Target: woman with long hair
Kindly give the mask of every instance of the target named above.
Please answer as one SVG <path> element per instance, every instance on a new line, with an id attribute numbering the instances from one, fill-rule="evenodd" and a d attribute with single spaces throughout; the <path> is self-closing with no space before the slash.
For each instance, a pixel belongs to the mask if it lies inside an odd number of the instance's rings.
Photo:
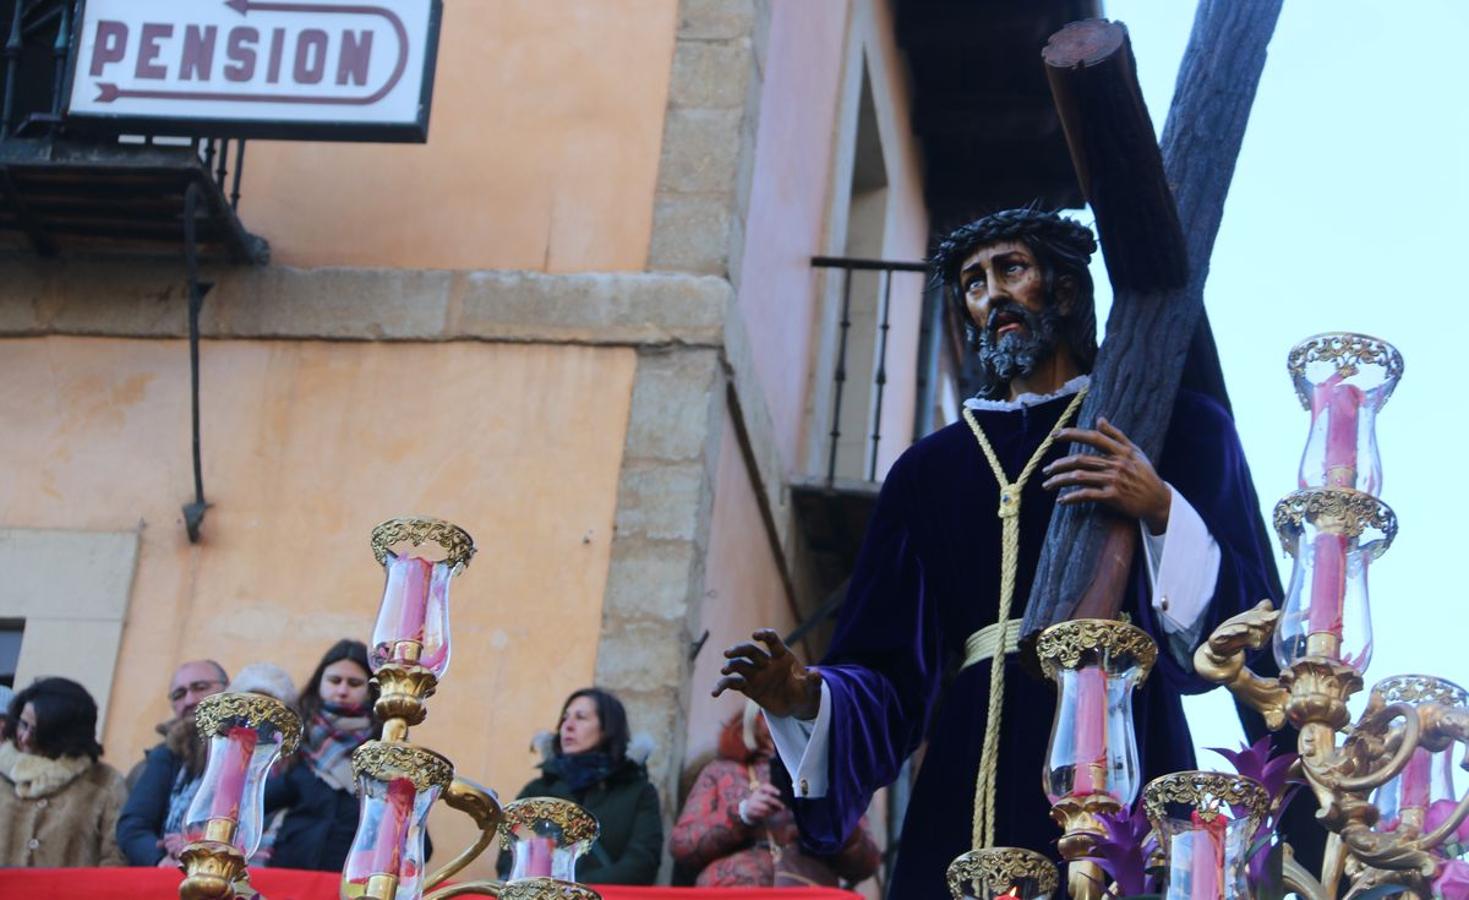
<path id="1" fill-rule="evenodd" d="M 340 870 L 347 857 L 356 830 L 359 808 L 350 760 L 358 746 L 381 735 L 381 725 L 372 715 L 377 687 L 372 683 L 366 645 L 360 641 L 343 638 L 325 653 L 302 691 L 297 705 L 305 731 L 297 757 L 285 770 L 267 781 L 265 806 L 268 813 L 283 808 L 287 810 L 275 839 L 269 865 L 275 867 L 328 871 Z"/>
<path id="2" fill-rule="evenodd" d="M 537 736 L 543 756 L 542 775 L 527 784 L 517 797 L 554 797 L 574 801 L 596 817 L 600 825 L 599 839 L 578 863 L 577 880 L 594 884 L 652 885 L 656 879 L 662 847 L 662 832 L 657 791 L 648 779 L 645 763 L 650 746 L 631 739 L 625 707 L 613 694 L 597 688 L 586 688 L 573 692 L 563 704 L 556 733 Z M 509 871 L 510 860 L 507 852 L 499 861 L 502 875 Z"/>
<path id="3" fill-rule="evenodd" d="M 100 759 L 103 749 L 96 739 L 97 705 L 85 688 L 70 679 L 42 678 L 14 696 L 9 706 L 0 749 L 0 867 L 82 867 L 127 865 L 116 841 L 116 823 L 127 793 L 124 778 Z"/>
<path id="4" fill-rule="evenodd" d="M 813 885 L 834 886 L 841 880 L 854 884 L 872 876 L 880 862 L 880 853 L 862 821 L 839 854 L 820 858 L 802 850 L 794 817 L 771 782 L 770 761 L 776 750 L 769 731 L 756 705 L 748 701 L 743 712 L 728 719 L 718 741 L 718 757 L 702 768 L 671 833 L 670 853 L 680 869 L 696 876 L 697 887 L 779 887 Z"/>

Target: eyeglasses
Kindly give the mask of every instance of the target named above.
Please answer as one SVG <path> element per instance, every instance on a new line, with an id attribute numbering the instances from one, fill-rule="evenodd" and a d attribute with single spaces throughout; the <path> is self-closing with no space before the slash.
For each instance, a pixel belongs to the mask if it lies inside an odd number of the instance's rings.
<path id="1" fill-rule="evenodd" d="M 178 702 L 190 694 L 208 694 L 214 687 L 221 687 L 226 683 L 220 680 L 194 681 L 187 685 L 174 688 L 168 695 L 170 702 Z"/>

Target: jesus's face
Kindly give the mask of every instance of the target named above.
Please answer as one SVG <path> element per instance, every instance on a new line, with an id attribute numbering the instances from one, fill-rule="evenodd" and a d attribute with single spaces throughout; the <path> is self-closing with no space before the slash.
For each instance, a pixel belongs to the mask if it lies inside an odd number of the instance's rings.
<path id="1" fill-rule="evenodd" d="M 1021 241 L 1003 241 L 981 247 L 967 258 L 960 270 L 960 282 L 966 307 L 978 333 L 980 361 L 1001 383 L 1007 383 L 1017 376 L 1030 374 L 1056 351 L 1064 316 L 1048 291 L 1043 270 L 1033 251 Z"/>

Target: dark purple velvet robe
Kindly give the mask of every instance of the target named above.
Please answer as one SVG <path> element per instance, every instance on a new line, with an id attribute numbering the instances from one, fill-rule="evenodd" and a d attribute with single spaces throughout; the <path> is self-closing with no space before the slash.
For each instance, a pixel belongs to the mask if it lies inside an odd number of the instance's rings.
<path id="1" fill-rule="evenodd" d="M 828 796 L 793 801 L 803 839 L 814 852 L 835 853 L 868 806 L 873 791 L 894 781 L 903 762 L 926 737 L 929 743 L 908 809 L 889 896 L 905 900 L 947 900 L 944 872 L 952 859 L 970 847 L 972 805 L 987 706 L 989 662 L 956 672 L 969 634 L 997 620 L 1001 531 L 997 484 L 972 433 L 962 420 L 916 443 L 891 468 L 867 533 L 830 651 L 819 666 L 833 699 Z M 1158 471 L 1195 507 L 1222 551 L 1216 590 L 1199 635 L 1270 594 L 1246 464 L 1232 421 L 1221 407 L 1198 393 L 1180 392 Z M 997 794 L 996 845 L 1026 847 L 1054 855 L 1059 831 L 1050 819 L 1041 780 L 1056 697 L 1053 685 L 1026 674 L 1011 654 L 1006 679 Z M 1196 765 L 1179 695 L 1210 688 L 1168 653 L 1166 636 L 1151 606 L 1146 564 L 1139 545 L 1124 609 L 1160 643 L 1158 665 L 1133 701 L 1144 779 Z M 1016 477 L 1072 398 L 1064 397 L 1016 411 L 979 411 L 975 414 L 1009 477 Z M 1022 613 L 1055 501 L 1038 470 L 1023 492 L 1015 618 Z M 1056 444 L 1045 462 L 1066 454 L 1065 444 Z"/>

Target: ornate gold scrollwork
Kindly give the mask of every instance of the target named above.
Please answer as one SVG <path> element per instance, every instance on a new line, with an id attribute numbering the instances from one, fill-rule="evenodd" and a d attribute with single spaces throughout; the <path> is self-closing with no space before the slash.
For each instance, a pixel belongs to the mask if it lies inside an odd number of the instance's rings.
<path id="1" fill-rule="evenodd" d="M 394 545 L 405 541 L 415 547 L 431 542 L 436 544 L 445 552 L 445 560 L 453 567 L 467 567 L 476 550 L 473 540 L 465 530 L 449 522 L 429 517 L 402 517 L 384 521 L 373 528 L 371 535 L 371 544 L 374 555 L 378 562 L 385 565 Z"/>
<path id="2" fill-rule="evenodd" d="M 1348 488 L 1312 488 L 1292 492 L 1276 504 L 1273 516 L 1274 526 L 1285 550 L 1295 557 L 1298 552 L 1298 541 L 1305 524 L 1309 523 L 1323 532 L 1357 538 L 1370 528 L 1380 532 L 1384 537 L 1363 546 L 1375 558 L 1387 550 L 1397 534 L 1398 526 L 1395 512 L 1379 499 L 1368 494 Z"/>
<path id="3" fill-rule="evenodd" d="M 1252 817 L 1262 820 L 1268 815 L 1271 801 L 1268 793 L 1259 782 L 1245 777 L 1205 771 L 1184 771 L 1165 775 L 1155 779 L 1144 788 L 1143 797 L 1148 816 L 1155 824 L 1169 818 L 1168 805 L 1173 803 L 1186 804 L 1205 821 L 1211 821 L 1228 812 L 1233 807 L 1244 807 Z"/>
<path id="4" fill-rule="evenodd" d="M 199 734 L 207 737 L 224 734 L 231 723 L 244 720 L 253 729 L 265 724 L 270 724 L 282 734 L 281 755 L 289 755 L 297 748 L 302 728 L 299 716 L 283 703 L 271 697 L 253 693 L 219 693 L 207 697 L 199 702 L 195 710 L 195 723 Z"/>
<path id="5" fill-rule="evenodd" d="M 513 801 L 505 805 L 501 822 L 502 833 L 506 840 L 511 839 L 511 830 L 518 826 L 529 826 L 538 821 L 549 822 L 561 830 L 565 843 L 576 843 L 596 840 L 599 834 L 599 825 L 595 817 L 577 804 L 557 798 L 545 797 L 531 797 Z"/>
<path id="6" fill-rule="evenodd" d="M 1153 640 L 1141 629 L 1121 621 L 1098 619 L 1077 619 L 1050 626 L 1041 633 L 1036 647 L 1041 666 L 1047 676 L 1054 679 L 1061 669 L 1073 669 L 1079 666 L 1083 657 L 1092 653 L 1104 653 L 1133 656 L 1142 670 L 1140 682 L 1146 678 L 1156 660 L 1157 648 Z"/>
<path id="7" fill-rule="evenodd" d="M 179 893 L 181 900 L 224 900 L 235 897 L 235 884 L 247 876 L 246 861 L 242 853 L 229 843 L 205 840 L 188 844 L 179 854 L 179 864 L 187 874 L 180 886 Z"/>
<path id="8" fill-rule="evenodd" d="M 1390 677 L 1382 680 L 1372 687 L 1374 698 L 1378 696 L 1386 703 L 1404 702 L 1416 705 L 1430 703 L 1469 708 L 1469 691 L 1448 680 L 1432 676 L 1410 674 Z"/>
<path id="9" fill-rule="evenodd" d="M 454 776 L 453 765 L 447 758 L 428 749 L 409 744 L 379 741 L 370 741 L 361 745 L 352 755 L 351 761 L 354 774 L 359 777 L 366 775 L 378 781 L 387 781 L 393 778 L 406 777 L 412 781 L 416 790 L 425 791 L 433 787 L 448 787 Z"/>
<path id="10" fill-rule="evenodd" d="M 1384 370 L 1385 381 L 1394 382 L 1401 378 L 1404 368 L 1403 356 L 1391 345 L 1375 337 L 1355 333 L 1340 332 L 1315 335 L 1300 342 L 1288 352 L 1287 368 L 1304 409 L 1311 410 L 1310 382 L 1306 381 L 1306 367 L 1314 362 L 1333 363 L 1339 376 L 1346 378 L 1356 375 L 1363 366 L 1378 366 Z"/>
<path id="11" fill-rule="evenodd" d="M 465 778 L 455 777 L 446 789 L 441 799 L 446 805 L 467 815 L 473 820 L 480 833 L 476 841 L 442 868 L 428 876 L 424 882 L 424 890 L 432 889 L 464 869 L 485 851 L 496 835 L 503 812 L 492 791 Z"/>
<path id="12" fill-rule="evenodd" d="M 500 900 L 601 900 L 600 894 L 582 885 L 539 877 L 518 880 L 506 883 L 500 888 L 499 894 Z"/>
<path id="13" fill-rule="evenodd" d="M 947 869 L 947 882 L 954 900 L 962 900 L 965 886 L 979 883 L 988 884 L 997 894 L 1025 880 L 1033 881 L 1038 892 L 1049 894 L 1056 890 L 1059 880 L 1056 866 L 1042 854 L 1019 848 L 997 847 L 969 851 L 956 858 Z"/>
<path id="14" fill-rule="evenodd" d="M 1262 714 L 1269 728 L 1276 731 L 1283 726 L 1289 694 L 1277 678 L 1260 678 L 1245 666 L 1246 651 L 1261 649 L 1270 641 L 1280 614 L 1267 599 L 1255 607 L 1231 618 L 1218 627 L 1194 654 L 1193 662 L 1196 673 L 1210 681 L 1224 685 L 1237 697 Z"/>

